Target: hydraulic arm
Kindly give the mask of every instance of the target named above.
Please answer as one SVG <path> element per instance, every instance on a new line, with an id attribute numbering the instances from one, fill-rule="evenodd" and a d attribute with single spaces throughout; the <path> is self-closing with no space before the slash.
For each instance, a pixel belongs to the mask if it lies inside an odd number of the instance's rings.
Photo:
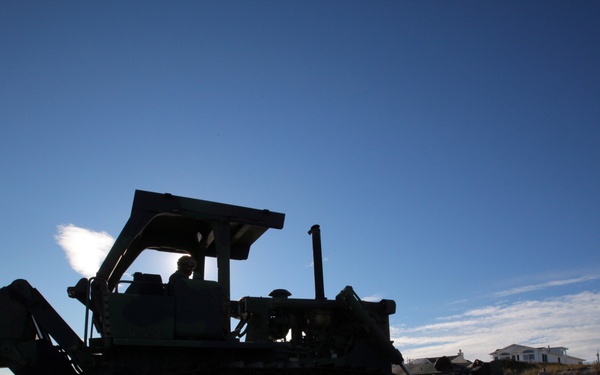
<path id="1" fill-rule="evenodd" d="M 77 335 L 51 306 L 43 296 L 25 280 L 19 279 L 0 290 L 0 366 L 9 368 L 16 374 L 40 374 L 44 373 L 83 374 L 84 370 L 93 367 L 94 360 L 81 339 Z"/>

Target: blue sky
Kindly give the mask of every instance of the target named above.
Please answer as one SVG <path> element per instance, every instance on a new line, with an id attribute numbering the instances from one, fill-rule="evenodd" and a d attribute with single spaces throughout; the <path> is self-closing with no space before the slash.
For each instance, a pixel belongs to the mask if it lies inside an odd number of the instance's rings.
<path id="1" fill-rule="evenodd" d="M 0 3 L 0 137 L 1 183 L 2 286 L 23 277 L 40 290 L 76 331 L 82 333 L 84 308 L 65 293 L 83 275 L 76 257 L 89 262 L 88 254 L 101 254 L 127 221 L 135 188 L 287 213 L 284 230 L 267 232 L 254 246 L 248 261 L 233 263 L 232 298 L 267 295 L 274 288 L 286 288 L 297 298 L 314 297 L 310 226 L 321 224 L 326 296 L 331 299 L 346 285 L 352 285 L 363 299 L 394 298 L 398 310 L 391 320 L 393 339 L 406 358 L 451 355 L 462 349 L 467 359 L 489 360 L 489 352 L 514 343 L 533 346 L 566 346 L 572 356 L 593 360 L 599 347 L 600 315 L 600 49 L 600 4 L 592 1 L 425 2 L 377 1 L 74 2 L 4 1 Z M 169 276 L 175 263 L 149 257 L 135 266 Z"/>

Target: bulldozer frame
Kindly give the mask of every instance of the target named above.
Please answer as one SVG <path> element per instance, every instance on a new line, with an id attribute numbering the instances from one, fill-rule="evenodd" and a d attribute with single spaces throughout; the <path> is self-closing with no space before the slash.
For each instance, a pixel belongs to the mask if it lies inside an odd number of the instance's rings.
<path id="1" fill-rule="evenodd" d="M 402 356 L 389 339 L 389 316 L 395 313 L 396 306 L 394 300 L 362 301 L 351 286 L 345 286 L 334 299 L 327 299 L 324 293 L 321 248 L 320 227 L 315 224 L 311 229 L 315 275 L 315 299 L 294 299 L 286 289 L 274 289 L 268 297 L 244 297 L 236 301 L 230 298 L 230 260 L 247 260 L 252 244 L 269 229 L 283 229 L 285 215 L 281 213 L 177 196 L 136 190 L 130 217 L 94 277 L 81 279 L 76 285 L 67 289 L 68 296 L 79 300 L 85 307 L 85 326 L 83 340 L 74 332 L 36 289 L 25 280 L 17 280 L 0 290 L 0 367 L 8 367 L 16 374 L 37 374 L 41 373 L 98 375 L 119 374 L 196 374 L 293 374 L 300 375 L 335 374 L 390 375 L 393 363 L 404 367 Z M 135 272 L 132 280 L 124 281 L 123 277 L 140 254 L 147 250 L 192 256 L 198 265 L 192 278 L 178 281 L 170 294 L 160 275 Z M 204 265 L 207 257 L 217 258 L 217 280 L 205 280 Z M 232 319 L 239 323 L 232 329 Z"/>

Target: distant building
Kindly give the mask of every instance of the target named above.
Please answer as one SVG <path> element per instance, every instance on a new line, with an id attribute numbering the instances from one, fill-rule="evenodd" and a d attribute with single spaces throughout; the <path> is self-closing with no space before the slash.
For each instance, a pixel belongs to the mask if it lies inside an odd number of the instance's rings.
<path id="1" fill-rule="evenodd" d="M 498 349 L 490 354 L 494 360 L 513 360 L 521 362 L 536 363 L 551 363 L 574 364 L 580 364 L 584 362 L 584 359 L 574 357 L 567 355 L 567 348 L 563 347 L 543 347 L 537 348 L 514 344 L 513 344 L 501 349 Z"/>
<path id="2" fill-rule="evenodd" d="M 464 354 L 460 349 L 457 355 L 438 357 L 429 357 L 410 360 L 407 364 L 408 368 L 413 375 L 434 375 L 454 372 L 452 370 L 465 368 L 472 363 L 464 358 Z M 404 373 L 400 371 L 397 372 L 393 370 L 394 375 Z M 441 366 L 442 360 L 446 362 L 444 368 Z M 439 360 L 438 369 L 435 368 L 435 365 Z"/>
<path id="3" fill-rule="evenodd" d="M 457 364 L 467 364 L 467 366 L 470 362 L 464 358 L 464 353 L 460 349 L 457 355 L 445 356 L 446 357 L 450 360 L 450 362 Z M 425 357 L 427 358 L 422 358 L 414 359 L 409 361 L 410 364 L 423 364 L 427 363 L 431 364 L 435 364 L 436 361 L 443 357 Z"/>

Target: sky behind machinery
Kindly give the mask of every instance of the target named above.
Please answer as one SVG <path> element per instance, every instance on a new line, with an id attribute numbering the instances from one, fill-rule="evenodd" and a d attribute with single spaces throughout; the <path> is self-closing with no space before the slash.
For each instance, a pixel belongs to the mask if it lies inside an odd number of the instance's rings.
<path id="1" fill-rule="evenodd" d="M 23 277 L 37 288 L 79 334 L 83 332 L 84 307 L 66 296 L 66 288 L 94 269 L 129 217 L 135 188 L 286 213 L 285 229 L 269 231 L 253 245 L 248 261 L 232 263 L 232 298 L 267 295 L 272 289 L 286 288 L 297 298 L 314 298 L 310 226 L 321 224 L 326 297 L 333 298 L 347 284 L 363 298 L 396 300 L 397 312 L 391 318 L 393 340 L 406 358 L 451 355 L 462 349 L 467 359 L 489 360 L 489 352 L 514 343 L 532 346 L 565 346 L 571 355 L 593 361 L 599 348 L 600 316 L 600 55 L 600 3 L 589 1 L 428 2 L 374 1 L 75 2 L 1 1 L 0 6 L 0 131 L 2 235 L 1 286 Z M 174 260 L 142 259 L 132 271 L 159 272 L 166 278 L 174 269 Z"/>

